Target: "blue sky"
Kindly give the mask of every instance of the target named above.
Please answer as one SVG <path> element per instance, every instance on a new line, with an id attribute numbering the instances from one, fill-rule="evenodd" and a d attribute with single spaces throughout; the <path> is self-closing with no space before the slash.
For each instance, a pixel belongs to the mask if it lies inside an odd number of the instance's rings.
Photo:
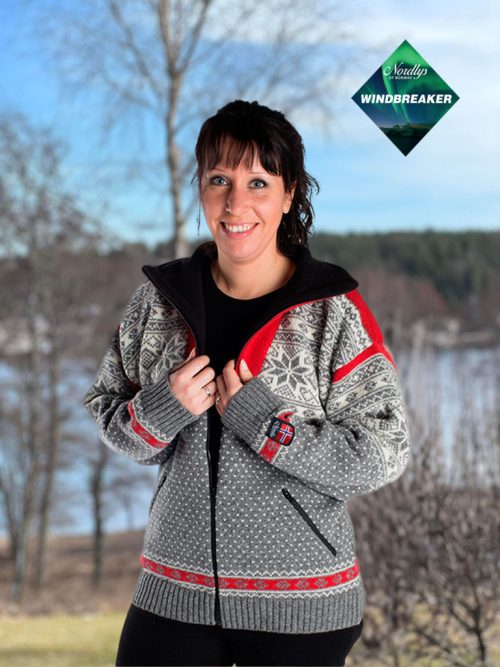
<path id="1" fill-rule="evenodd" d="M 350 31 L 355 37 L 350 49 L 377 47 L 378 52 L 358 61 L 340 81 L 335 100 L 335 118 L 328 137 L 320 132 L 313 112 L 288 116 L 305 139 L 307 169 L 321 184 L 321 192 L 313 201 L 316 214 L 315 230 L 340 233 L 432 229 L 450 230 L 471 229 L 500 229 L 500 135 L 497 120 L 500 116 L 500 88 L 498 82 L 500 3 L 482 0 L 473 3 L 423 0 L 418 5 L 387 0 L 375 3 L 345 3 Z M 77 185 L 83 201 L 92 204 L 104 190 L 108 197 L 108 207 L 101 215 L 106 224 L 124 238 L 152 243 L 170 237 L 168 201 L 154 192 L 148 182 L 108 186 L 95 164 L 99 150 L 99 120 L 91 104 L 74 106 L 61 103 L 56 73 L 37 52 L 26 26 L 26 3 L 8 0 L 0 8 L 1 69 L 0 108 L 19 109 L 27 113 L 34 123 L 43 123 L 68 142 L 69 150 L 66 166 L 68 181 Z M 402 41 L 406 38 L 461 98 L 408 156 L 404 157 L 352 100 L 352 96 Z M 115 138 L 122 151 L 140 151 L 141 133 L 130 131 Z M 254 29 L 248 24 L 246 48 L 263 37 L 256 14 Z M 196 238 L 195 210 L 187 225 L 187 237 Z M 194 139 L 187 142 L 186 150 L 194 150 Z"/>

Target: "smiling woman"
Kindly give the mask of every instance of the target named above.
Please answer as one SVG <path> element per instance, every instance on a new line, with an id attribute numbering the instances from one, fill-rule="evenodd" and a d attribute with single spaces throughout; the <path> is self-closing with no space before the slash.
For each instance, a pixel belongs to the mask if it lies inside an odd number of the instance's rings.
<path id="1" fill-rule="evenodd" d="M 349 497 L 369 493 L 398 478 L 406 467 L 409 454 L 407 416 L 392 356 L 369 308 L 357 290 L 358 283 L 343 267 L 313 258 L 306 244 L 314 213 L 309 197 L 314 181 L 304 168 L 304 148 L 299 134 L 282 113 L 253 102 L 235 100 L 204 122 L 196 145 L 198 193 L 212 240 L 197 247 L 192 256 L 142 268 L 148 279 L 131 298 L 85 402 L 106 445 L 142 464 L 159 464 L 157 483 L 151 502 L 137 586 L 121 634 L 116 665 L 342 665 L 363 630 L 364 590 L 347 503 Z"/>
<path id="2" fill-rule="evenodd" d="M 236 169 L 221 167 L 209 171 L 204 177 L 201 192 L 201 201 L 206 221 L 218 249 L 218 258 L 214 263 L 214 276 L 219 287 L 234 298 L 248 298 L 268 293 L 283 282 L 293 272 L 294 262 L 280 253 L 276 242 L 278 229 L 283 217 L 290 209 L 294 188 L 289 192 L 285 192 L 282 177 L 270 174 L 256 179 L 255 173 L 265 173 L 257 157 L 252 166 L 256 171 L 250 170 L 241 162 Z M 247 280 L 251 272 L 254 280 Z M 238 267 L 237 274 L 233 266 Z"/>
<path id="3" fill-rule="evenodd" d="M 276 242 L 277 231 L 284 214 L 288 213 L 293 198 L 294 186 L 289 193 L 284 191 L 283 177 L 265 173 L 259 160 L 256 156 L 250 170 L 241 162 L 235 170 L 225 166 L 220 166 L 208 171 L 204 176 L 201 191 L 201 201 L 206 220 L 215 241 L 252 239 L 252 243 L 237 244 L 231 243 L 223 243 L 219 250 L 221 254 L 238 252 L 238 257 L 243 256 L 249 258 L 257 254 L 260 248 L 271 251 L 275 254 L 279 252 Z M 258 179 L 254 174 L 261 174 Z"/>
<path id="4" fill-rule="evenodd" d="M 212 265 L 212 274 L 219 288 L 232 297 L 246 299 L 268 293 L 287 282 L 294 272 L 295 264 L 288 256 L 286 249 L 296 243 L 303 243 L 312 224 L 312 206 L 309 202 L 311 186 L 319 184 L 305 171 L 303 146 L 300 136 L 280 112 L 274 112 L 256 103 L 237 101 L 227 105 L 202 126 L 196 148 L 198 167 L 194 178 L 197 182 L 201 205 L 209 230 L 217 246 L 218 254 Z M 260 136 L 254 132 L 257 122 L 261 124 Z"/>

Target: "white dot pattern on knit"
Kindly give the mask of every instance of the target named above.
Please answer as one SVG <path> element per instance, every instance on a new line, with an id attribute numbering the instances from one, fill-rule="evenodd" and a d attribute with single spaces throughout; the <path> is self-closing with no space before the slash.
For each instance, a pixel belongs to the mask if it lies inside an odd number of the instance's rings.
<path id="1" fill-rule="evenodd" d="M 149 555 L 171 566 L 202 572 L 209 575 L 213 575 L 211 548 L 210 502 L 208 468 L 205 446 L 206 436 L 206 415 L 187 427 L 175 445 L 175 453 L 165 465 L 167 477 L 154 503 L 145 536 L 145 545 Z"/>

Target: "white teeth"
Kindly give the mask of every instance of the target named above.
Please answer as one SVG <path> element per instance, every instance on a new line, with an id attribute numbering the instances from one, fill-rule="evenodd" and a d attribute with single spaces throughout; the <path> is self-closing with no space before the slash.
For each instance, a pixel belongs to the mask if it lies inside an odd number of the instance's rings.
<path id="1" fill-rule="evenodd" d="M 256 225 L 253 224 L 237 226 L 231 226 L 224 222 L 223 224 L 227 230 L 233 233 L 243 232 L 247 231 Z"/>

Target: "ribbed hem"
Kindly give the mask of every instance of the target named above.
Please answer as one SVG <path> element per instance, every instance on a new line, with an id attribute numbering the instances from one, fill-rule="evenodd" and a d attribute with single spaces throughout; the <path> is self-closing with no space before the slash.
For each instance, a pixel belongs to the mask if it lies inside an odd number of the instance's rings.
<path id="1" fill-rule="evenodd" d="M 271 391 L 257 375 L 248 382 L 231 398 L 225 411 L 221 418 L 222 423 L 234 433 L 245 440 L 249 445 L 258 446 L 260 438 L 264 437 L 266 428 L 271 418 L 279 409 L 285 405 L 283 400 Z"/>
<path id="2" fill-rule="evenodd" d="M 220 593 L 222 627 L 229 629 L 262 631 L 267 632 L 307 634 L 332 631 L 357 625 L 362 621 L 365 603 L 365 593 L 361 575 L 353 587 L 329 594 L 293 596 L 286 594 L 281 597 L 258 595 L 250 596 L 243 593 Z M 214 607 L 215 601 L 215 592 L 189 588 L 164 579 L 146 571 L 141 572 L 132 603 L 141 608 L 164 617 L 185 622 L 209 625 L 215 625 Z"/>
<path id="3" fill-rule="evenodd" d="M 169 382 L 169 374 L 165 373 L 156 383 L 144 387 L 134 396 L 133 405 L 139 423 L 160 438 L 170 441 L 184 427 L 200 417 L 192 413 L 182 404 L 172 391 Z"/>
<path id="4" fill-rule="evenodd" d="M 209 625 L 215 625 L 214 607 L 215 597 L 215 590 L 202 590 L 179 585 L 174 582 L 161 578 L 144 570 L 140 574 L 135 592 L 132 600 L 133 604 L 147 611 L 179 621 Z"/>

